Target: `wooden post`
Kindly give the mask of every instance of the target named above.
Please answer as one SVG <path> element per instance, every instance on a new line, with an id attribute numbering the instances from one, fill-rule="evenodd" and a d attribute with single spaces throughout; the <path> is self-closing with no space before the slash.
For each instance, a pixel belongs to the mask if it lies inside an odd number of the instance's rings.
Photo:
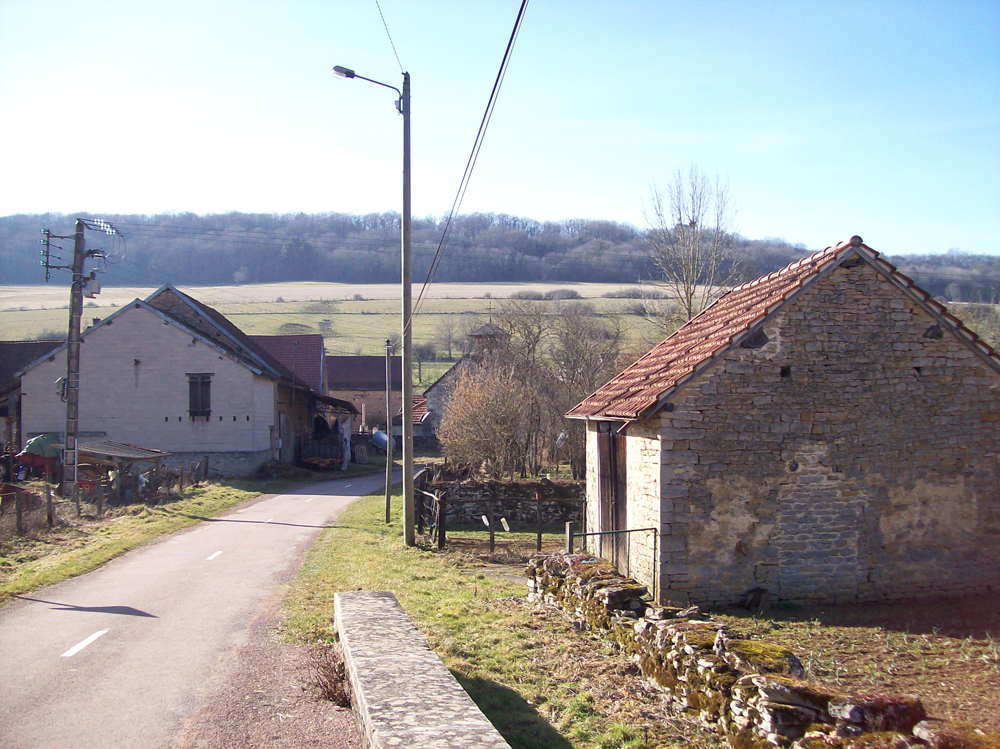
<path id="1" fill-rule="evenodd" d="M 179 470 L 178 485 L 178 494 L 183 493 L 184 489 L 184 477 L 185 479 L 184 471 L 184 467 L 185 466 L 181 465 Z"/>
<path id="2" fill-rule="evenodd" d="M 566 541 L 565 542 L 565 553 L 572 554 L 574 545 L 573 532 L 573 522 L 568 520 L 565 524 Z"/>
<path id="3" fill-rule="evenodd" d="M 537 528 L 536 551 L 541 553 L 542 547 L 542 530 L 543 526 L 542 521 L 542 508 L 541 510 L 542 495 L 540 491 L 536 491 L 535 497 L 536 499 L 536 520 Z"/>
<path id="4" fill-rule="evenodd" d="M 437 527 L 438 532 L 437 545 L 438 550 L 443 550 L 446 542 L 446 516 L 447 512 L 446 505 L 446 497 L 443 493 L 438 501 L 437 512 L 438 510 Z"/>
<path id="5" fill-rule="evenodd" d="M 52 494 L 52 489 L 50 484 L 46 484 L 46 501 L 47 523 L 48 527 L 53 527 L 54 523 L 54 518 Z"/>
<path id="6" fill-rule="evenodd" d="M 75 503 L 76 514 L 77 518 L 81 518 L 80 492 L 78 483 L 74 481 L 72 485 L 72 489 Z"/>
<path id="7" fill-rule="evenodd" d="M 203 479 L 207 484 L 209 469 L 209 456 L 205 454 L 204 459 Z"/>
<path id="8" fill-rule="evenodd" d="M 422 491 L 417 491 L 415 494 L 415 509 L 418 535 L 423 535 L 424 513 L 424 508 L 425 498 Z"/>
<path id="9" fill-rule="evenodd" d="M 102 517 L 104 508 L 104 488 L 99 478 L 96 481 L 96 504 L 97 518 L 99 519 Z"/>
<path id="10" fill-rule="evenodd" d="M 15 527 L 16 535 L 21 536 L 25 535 L 23 519 L 23 492 L 19 490 L 15 490 L 15 518 L 16 516 Z"/>
<path id="11" fill-rule="evenodd" d="M 490 553 L 493 554 L 495 549 L 494 513 L 494 498 L 491 492 L 488 504 L 488 515 L 489 535 Z"/>

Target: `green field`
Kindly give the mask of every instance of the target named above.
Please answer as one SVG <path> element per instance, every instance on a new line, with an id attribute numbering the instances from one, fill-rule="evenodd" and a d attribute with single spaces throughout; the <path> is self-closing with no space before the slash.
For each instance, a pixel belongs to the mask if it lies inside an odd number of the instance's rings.
<path id="1" fill-rule="evenodd" d="M 304 289 L 294 284 L 287 287 L 276 286 L 186 289 L 191 295 L 212 305 L 246 333 L 264 335 L 322 333 L 328 355 L 382 355 L 386 339 L 398 335 L 402 323 L 399 299 L 384 298 L 386 287 L 376 286 L 367 295 L 361 286 L 348 298 L 332 298 L 332 291 L 315 285 L 307 288 L 317 298 L 302 300 Z M 638 300 L 601 297 L 621 287 L 587 284 L 501 285 L 492 293 L 488 284 L 450 285 L 423 301 L 413 319 L 414 344 L 434 344 L 440 328 L 449 322 L 464 331 L 485 323 L 513 292 L 521 291 L 543 292 L 558 288 L 572 289 L 601 314 L 622 315 L 632 339 L 652 342 L 656 337 L 654 328 L 645 318 L 635 313 Z M 9 290 L 0 306 L 0 340 L 17 340 L 64 337 L 68 324 L 68 308 L 50 306 L 58 303 L 58 289 L 45 289 L 46 295 L 24 293 L 19 300 L 17 288 L 5 287 Z M 125 302 L 127 295 L 110 291 L 104 300 L 88 301 L 83 314 L 84 327 L 115 312 Z M 439 351 L 439 360 L 413 365 L 418 387 L 429 385 L 449 368 L 459 352 L 453 350 L 452 360 L 447 360 L 446 352 Z M 547 301 L 541 303 L 555 315 L 567 302 Z M 273 301 L 284 298 L 283 291 L 288 295 L 289 301 Z M 143 290 L 128 290 L 140 295 Z"/>

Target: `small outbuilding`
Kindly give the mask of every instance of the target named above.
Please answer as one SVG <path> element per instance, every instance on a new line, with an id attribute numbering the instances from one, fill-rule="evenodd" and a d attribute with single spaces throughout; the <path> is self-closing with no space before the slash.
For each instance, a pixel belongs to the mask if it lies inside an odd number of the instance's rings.
<path id="1" fill-rule="evenodd" d="M 587 421 L 587 531 L 653 530 L 588 538 L 588 546 L 651 586 L 661 601 L 718 605 L 761 599 L 844 603 L 971 593 L 1000 588 L 1000 356 L 857 236 L 730 291 L 567 414 Z"/>

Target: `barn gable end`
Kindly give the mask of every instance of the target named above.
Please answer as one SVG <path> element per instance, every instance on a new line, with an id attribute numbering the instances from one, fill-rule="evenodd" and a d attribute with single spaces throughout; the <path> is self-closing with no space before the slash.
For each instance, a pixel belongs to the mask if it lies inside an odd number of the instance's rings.
<path id="1" fill-rule="evenodd" d="M 663 600 L 723 604 L 739 602 L 747 591 L 763 587 L 779 599 L 836 602 L 909 598 L 967 593 L 1000 586 L 1000 377 L 992 355 L 920 296 L 872 261 L 836 264 L 784 300 L 738 342 L 714 353 L 647 416 L 615 425 L 625 439 L 628 527 L 658 526 L 660 533 L 653 560 L 652 534 L 634 533 L 628 555 L 631 572 L 657 588 Z M 589 476 L 590 466 L 600 466 L 599 420 L 588 423 L 588 502 L 600 503 L 600 481 Z M 589 517 L 600 523 L 599 511 L 588 507 Z"/>

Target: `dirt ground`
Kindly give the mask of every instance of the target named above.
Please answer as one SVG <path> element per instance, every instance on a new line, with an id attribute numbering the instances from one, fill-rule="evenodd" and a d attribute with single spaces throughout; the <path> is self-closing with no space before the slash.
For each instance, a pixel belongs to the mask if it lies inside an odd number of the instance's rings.
<path id="1" fill-rule="evenodd" d="M 849 693 L 880 692 L 918 695 L 931 716 L 969 722 L 1000 732 L 1000 593 L 996 592 L 972 598 L 931 600 L 907 603 L 800 608 L 770 611 L 753 618 L 742 612 L 727 611 L 725 619 L 735 627 L 757 632 L 773 642 L 787 646 L 801 658 L 809 676 Z"/>
<path id="2" fill-rule="evenodd" d="M 240 645 L 228 663 L 221 665 L 217 679 L 208 688 L 208 697 L 200 711 L 189 718 L 173 749 L 361 749 L 362 743 L 351 709 L 337 706 L 319 696 L 311 666 L 314 653 L 310 647 L 289 644 L 278 631 L 279 601 L 276 596 L 249 627 L 247 640 Z"/>

